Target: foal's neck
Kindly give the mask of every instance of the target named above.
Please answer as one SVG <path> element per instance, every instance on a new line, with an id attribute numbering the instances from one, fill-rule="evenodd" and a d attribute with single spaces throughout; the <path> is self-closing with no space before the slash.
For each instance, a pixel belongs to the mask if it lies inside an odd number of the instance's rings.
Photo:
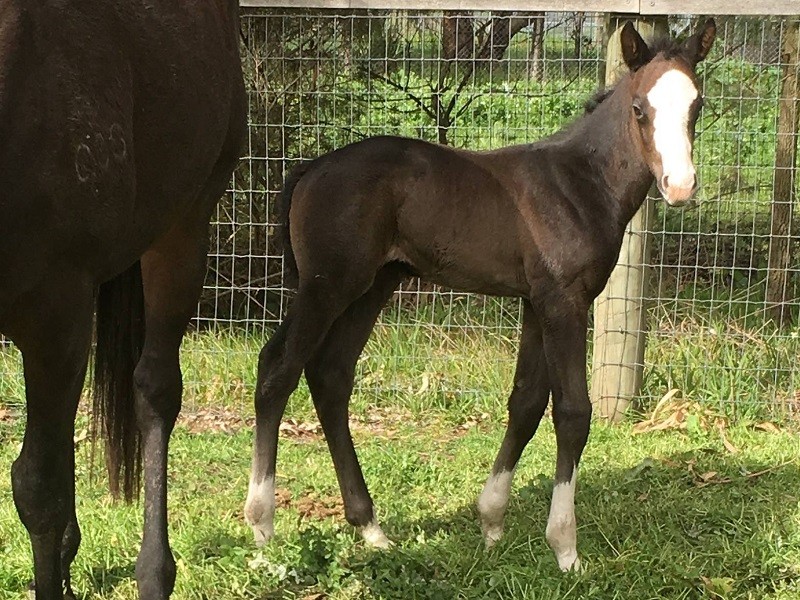
<path id="1" fill-rule="evenodd" d="M 642 155 L 638 130 L 631 117 L 630 76 L 625 75 L 616 88 L 597 108 L 578 123 L 573 140 L 580 148 L 579 153 L 587 168 L 602 180 L 604 200 L 615 204 L 614 208 L 622 226 L 626 225 L 643 203 L 653 182 L 653 177 Z"/>

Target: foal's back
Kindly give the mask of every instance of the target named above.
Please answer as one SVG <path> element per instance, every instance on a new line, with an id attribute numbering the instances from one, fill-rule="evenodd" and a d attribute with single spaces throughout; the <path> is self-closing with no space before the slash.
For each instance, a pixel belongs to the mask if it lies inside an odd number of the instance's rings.
<path id="1" fill-rule="evenodd" d="M 223 153 L 236 153 L 244 120 L 243 96 L 237 50 L 237 3 L 233 0 L 129 1 L 93 0 L 6 0 L 0 8 L 0 263 L 0 328 L 5 314 L 59 265 L 62 270 L 79 270 L 97 284 L 132 264 L 147 246 L 192 207 L 204 182 Z"/>
<path id="2" fill-rule="evenodd" d="M 428 280 L 461 290 L 490 294 L 529 296 L 532 273 L 546 270 L 548 242 L 557 230 L 569 224 L 579 235 L 592 235 L 596 228 L 578 211 L 572 210 L 586 193 L 572 185 L 582 177 L 576 152 L 568 137 L 563 136 L 534 144 L 514 146 L 487 152 L 462 150 L 413 139 L 385 136 L 354 143 L 314 161 L 300 180 L 291 201 L 291 239 L 300 272 L 347 269 L 353 273 L 352 260 L 362 260 L 365 273 L 381 262 L 399 261 Z M 343 242 L 357 239 L 358 256 Z"/>

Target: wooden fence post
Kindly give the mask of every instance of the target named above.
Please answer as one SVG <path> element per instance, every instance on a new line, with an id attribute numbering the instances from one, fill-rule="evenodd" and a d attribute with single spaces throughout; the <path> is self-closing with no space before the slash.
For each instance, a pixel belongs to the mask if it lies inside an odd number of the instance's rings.
<path id="1" fill-rule="evenodd" d="M 800 24 L 795 20 L 785 19 L 782 24 L 781 59 L 781 86 L 777 124 L 777 140 L 776 144 L 773 199 L 771 209 L 771 225 L 766 300 L 768 311 L 777 325 L 791 325 L 791 316 L 787 296 L 789 289 L 789 271 L 792 266 L 794 249 L 797 238 L 797 231 L 792 231 L 793 212 L 795 199 L 795 177 L 797 165 L 798 105 L 800 58 Z"/>
<path id="2" fill-rule="evenodd" d="M 614 421 L 621 419 L 630 402 L 641 390 L 646 325 L 644 299 L 648 275 L 647 270 L 650 254 L 650 246 L 648 238 L 654 208 L 652 200 L 648 199 L 633 218 L 625 235 L 618 262 L 605 288 L 594 304 L 594 334 L 591 388 L 591 396 L 596 414 Z M 610 36 L 606 56 L 606 86 L 613 85 L 626 68 L 621 54 L 619 25 Z M 654 17 L 646 19 L 639 19 L 633 24 L 646 41 L 668 33 L 667 17 Z M 619 22 L 615 17 L 611 23 Z"/>

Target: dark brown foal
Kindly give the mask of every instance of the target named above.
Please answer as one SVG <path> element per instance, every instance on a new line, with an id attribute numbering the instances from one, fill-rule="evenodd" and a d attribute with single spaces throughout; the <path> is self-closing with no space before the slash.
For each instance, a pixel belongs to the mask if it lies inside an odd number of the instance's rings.
<path id="1" fill-rule="evenodd" d="M 296 265 L 299 289 L 283 323 L 261 353 L 258 368 L 256 436 L 250 486 L 245 512 L 259 542 L 273 536 L 274 482 L 279 425 L 287 400 L 304 370 L 335 465 L 349 523 L 359 527 L 368 543 L 385 547 L 389 542 L 379 527 L 348 429 L 348 405 L 357 361 L 380 310 L 402 278 L 412 274 L 457 290 L 518 297 L 524 300 L 522 335 L 505 439 L 478 504 L 487 545 L 499 540 L 514 471 L 523 449 L 534 434 L 552 393 L 557 445 L 555 484 L 546 535 L 562 570 L 578 567 L 574 498 L 577 467 L 589 433 L 591 411 L 586 380 L 586 341 L 588 308 L 604 286 L 614 266 L 628 222 L 641 205 L 655 178 L 668 204 L 679 205 L 689 200 L 696 186 L 691 151 L 701 98 L 694 69 L 711 48 L 715 35 L 714 21 L 709 21 L 684 44 L 666 40 L 650 48 L 629 23 L 622 31 L 623 54 L 630 71 L 593 111 L 562 132 L 538 143 L 479 153 L 445 147 L 413 139 L 378 137 L 355 143 L 306 164 L 289 179 L 284 191 L 285 217 L 290 239 L 286 247 L 287 263 Z"/>

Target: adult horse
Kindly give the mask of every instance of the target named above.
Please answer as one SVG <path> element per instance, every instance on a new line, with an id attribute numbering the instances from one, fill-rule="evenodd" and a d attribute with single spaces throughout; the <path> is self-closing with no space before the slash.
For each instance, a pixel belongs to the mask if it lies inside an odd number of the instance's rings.
<path id="1" fill-rule="evenodd" d="M 701 97 L 695 70 L 712 46 L 716 31 L 712 19 L 684 43 L 664 40 L 649 48 L 629 22 L 621 31 L 623 57 L 630 70 L 593 110 L 557 136 L 535 143 L 481 153 L 459 150 L 410 139 L 379 137 L 352 144 L 302 166 L 289 178 L 284 191 L 284 216 L 289 237 L 285 255 L 299 277 L 298 292 L 284 321 L 260 354 L 255 404 L 257 413 L 253 464 L 245 513 L 259 542 L 273 536 L 274 483 L 279 421 L 303 369 L 334 461 L 348 522 L 360 527 L 365 540 L 379 547 L 389 544 L 376 519 L 348 428 L 348 404 L 357 360 L 382 307 L 404 276 L 415 275 L 458 290 L 523 298 L 524 308 L 520 348 L 505 437 L 478 504 L 484 537 L 489 546 L 500 538 L 514 470 L 522 451 L 536 430 L 552 393 L 557 446 L 555 482 L 546 536 L 563 570 L 578 566 L 574 496 L 578 463 L 589 434 L 591 408 L 587 391 L 586 366 L 587 312 L 612 272 L 628 222 L 641 205 L 654 179 L 669 205 L 681 205 L 691 198 L 697 184 L 691 154 Z"/>
<path id="2" fill-rule="evenodd" d="M 145 526 L 135 571 L 142 599 L 167 599 L 174 585 L 175 565 L 168 543 L 166 505 L 168 439 L 180 407 L 182 387 L 178 348 L 202 287 L 210 216 L 237 162 L 246 130 L 246 101 L 238 49 L 238 3 L 234 0 L 41 0 L 5 0 L 0 8 L 0 328 L 21 350 L 26 384 L 27 422 L 21 451 L 12 468 L 13 497 L 20 517 L 29 533 L 33 552 L 36 599 L 54 600 L 72 596 L 69 570 L 80 541 L 74 498 L 74 421 L 88 363 L 96 304 L 95 414 L 103 420 L 111 488 L 131 499 L 138 490 L 140 453 L 144 456 Z"/>

